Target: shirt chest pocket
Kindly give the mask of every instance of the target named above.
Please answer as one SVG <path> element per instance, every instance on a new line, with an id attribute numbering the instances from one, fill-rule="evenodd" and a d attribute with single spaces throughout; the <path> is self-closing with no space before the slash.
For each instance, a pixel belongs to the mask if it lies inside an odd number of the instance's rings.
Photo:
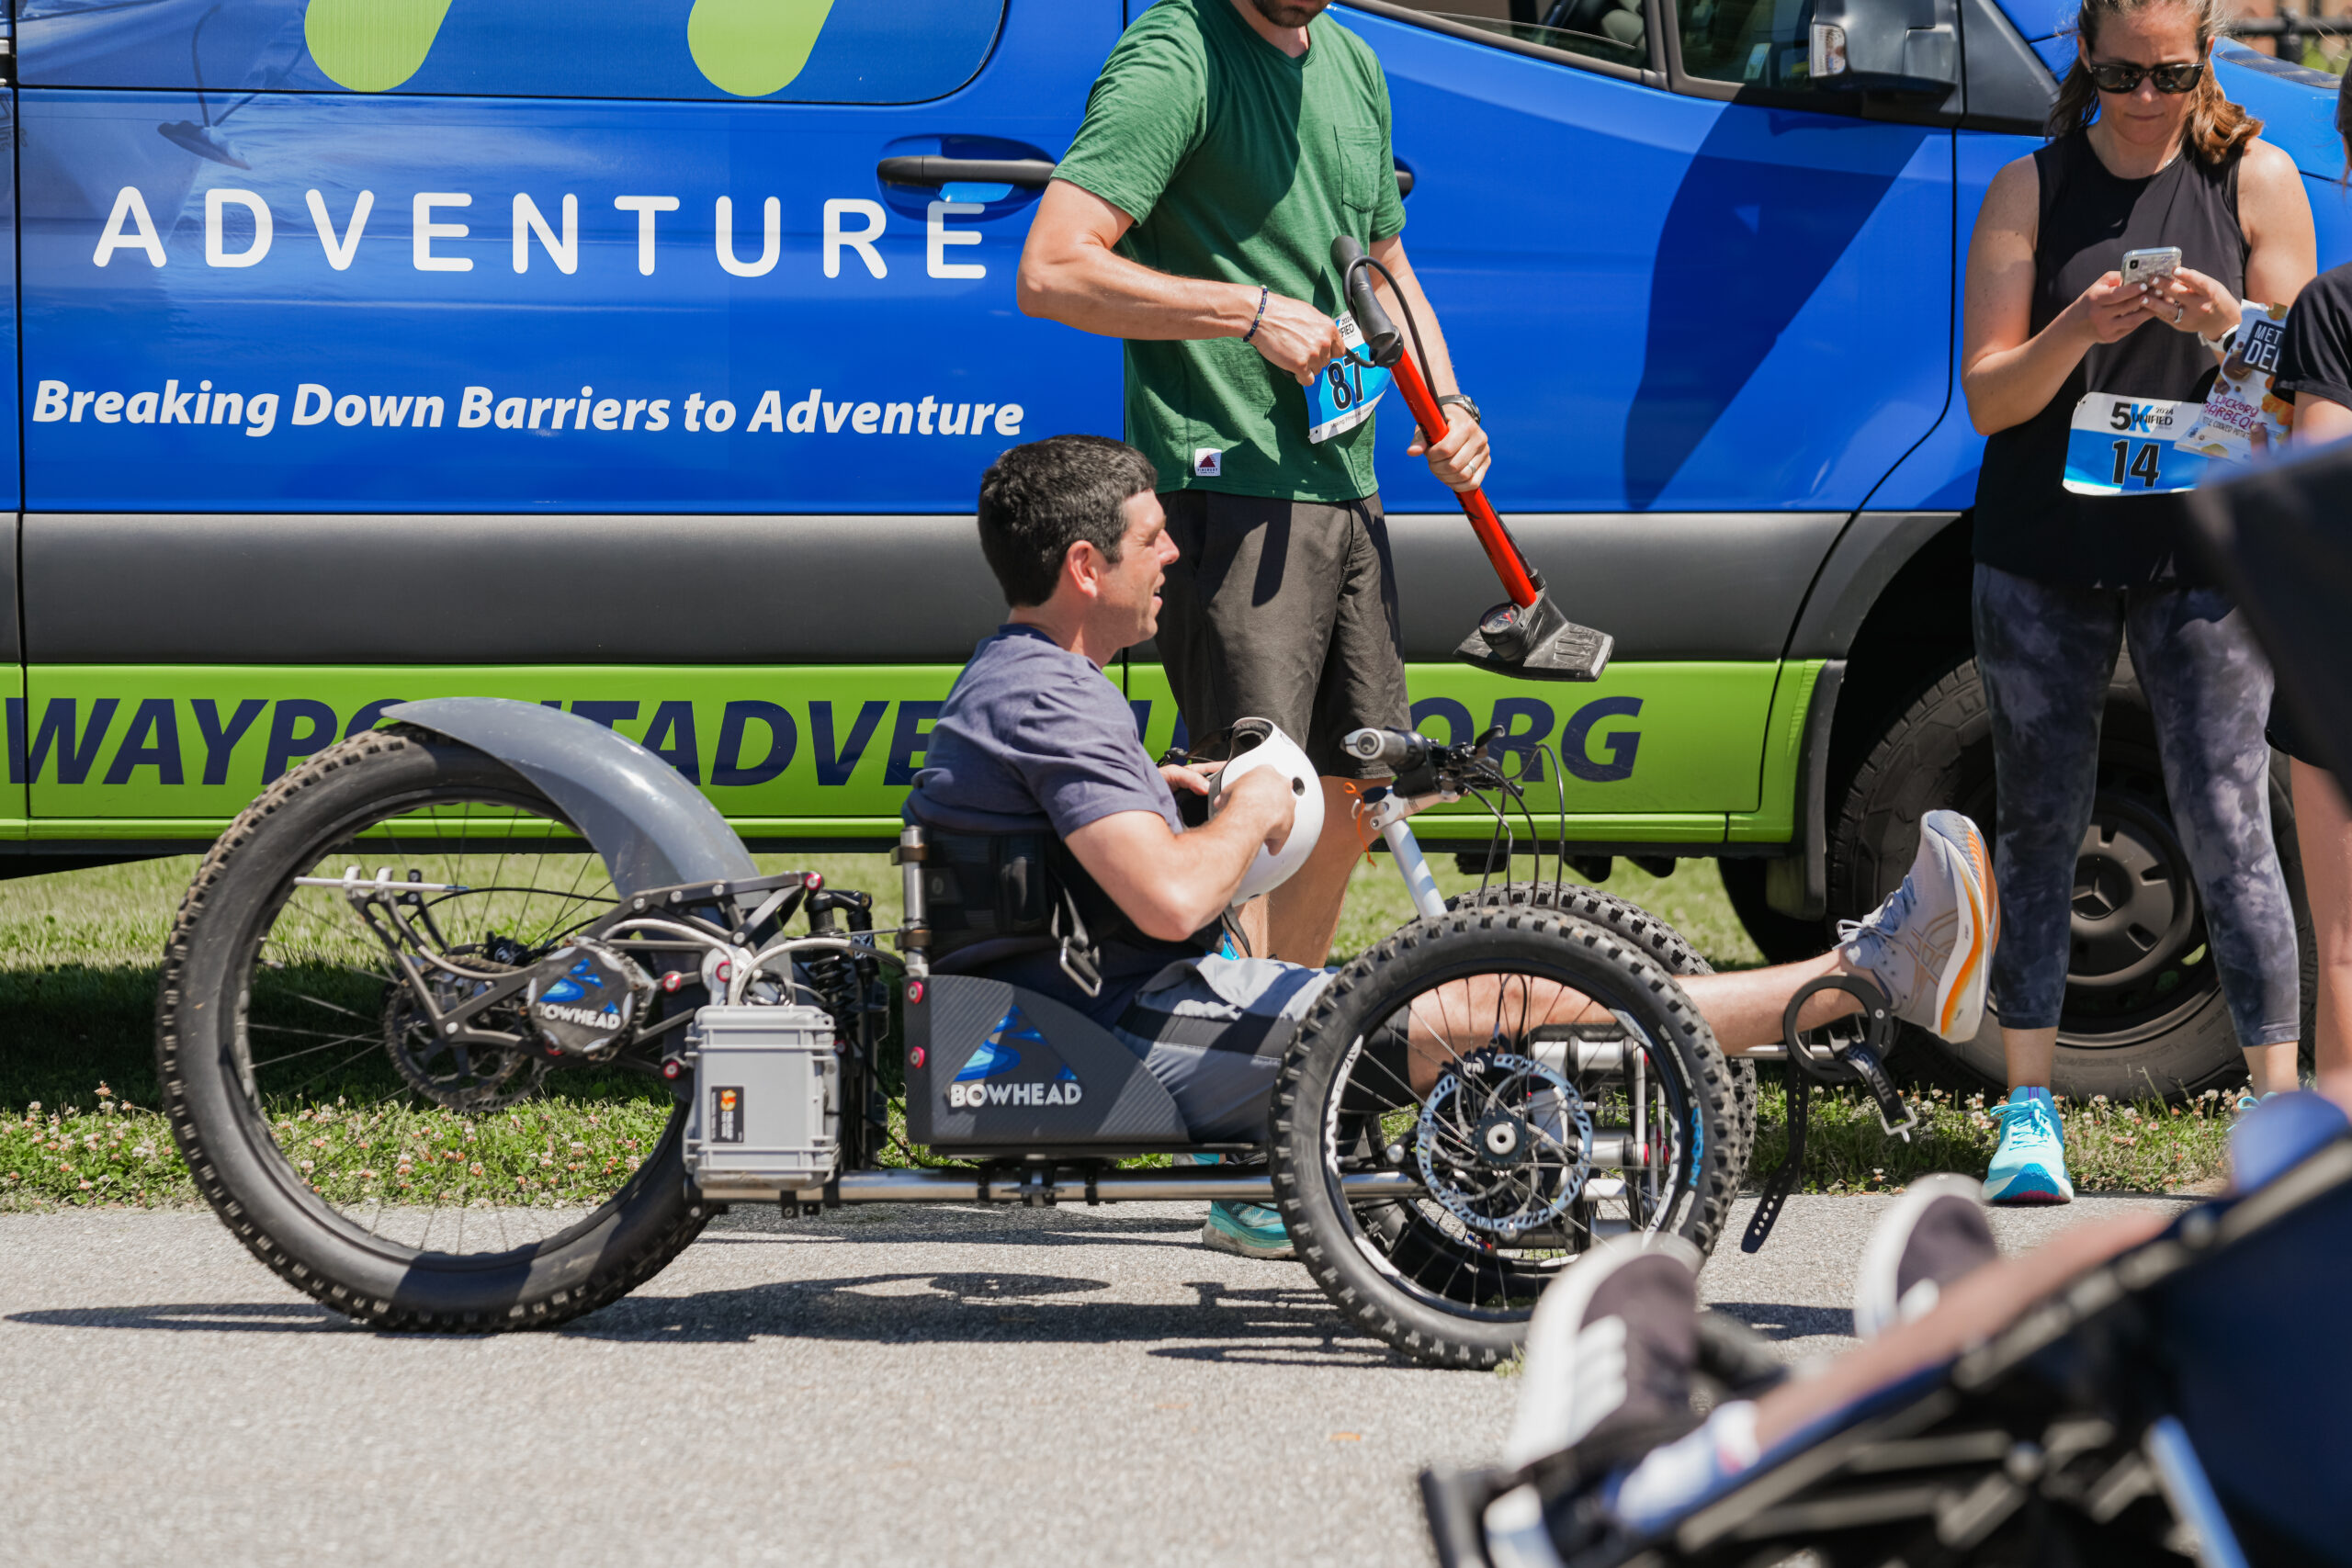
<path id="1" fill-rule="evenodd" d="M 1377 180 L 1382 173 L 1382 136 L 1374 127 L 1335 127 L 1336 150 L 1340 174 L 1340 198 L 1348 208 L 1367 215 L 1377 207 L 1378 195 Z"/>

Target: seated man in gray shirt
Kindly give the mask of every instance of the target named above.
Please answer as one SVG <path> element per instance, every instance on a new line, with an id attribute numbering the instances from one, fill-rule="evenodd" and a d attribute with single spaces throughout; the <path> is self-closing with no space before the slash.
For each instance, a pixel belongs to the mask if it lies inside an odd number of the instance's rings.
<path id="1" fill-rule="evenodd" d="M 1155 634 L 1163 570 L 1175 558 L 1148 461 L 1122 442 L 1065 434 L 1008 451 L 983 479 L 978 512 L 982 548 L 1012 606 L 1008 623 L 977 647 L 935 724 L 904 816 L 927 828 L 983 834 L 1049 830 L 1125 919 L 1094 921 L 1100 991 L 1089 995 L 1052 952 L 1035 952 L 988 966 L 992 976 L 1059 999 L 1111 1029 L 1141 1055 L 1203 1142 L 1261 1139 L 1275 1070 L 1296 1023 L 1329 978 L 1325 971 L 1230 954 L 1219 921 L 1261 845 L 1278 850 L 1290 832 L 1295 796 L 1270 770 L 1238 779 L 1208 825 L 1186 830 L 1172 789 L 1205 794 L 1208 781 L 1188 767 L 1156 768 L 1143 747 L 1125 695 L 1102 673 L 1108 660 Z M 1204 1238 L 1253 1255 L 1287 1254 L 1279 1220 L 1260 1206 L 1216 1205 Z"/>
<path id="2" fill-rule="evenodd" d="M 1260 848 L 1280 850 L 1293 827 L 1294 795 L 1278 771 L 1264 768 L 1238 778 L 1205 826 L 1186 829 L 1173 791 L 1208 792 L 1200 772 L 1150 761 L 1124 694 L 1102 672 L 1113 657 L 1155 635 L 1164 569 L 1176 558 L 1148 461 L 1122 442 L 1064 434 L 1008 450 L 983 477 L 977 516 L 983 552 L 1010 604 L 1008 623 L 978 645 L 944 704 L 904 810 L 907 820 L 948 834 L 1036 834 L 1050 841 L 1092 937 L 1093 975 L 1073 974 L 1051 942 L 1030 942 L 979 967 L 992 977 L 1052 997 L 1107 1027 L 1136 1054 L 1203 1144 L 1261 1142 L 1277 1067 L 1330 972 L 1232 953 L 1218 926 Z M 1684 978 L 1683 987 L 1729 1055 L 1781 1040 L 1782 1009 L 1804 982 L 1830 973 L 1867 973 L 1904 1018 L 1957 1039 L 1974 1032 L 1983 1003 L 1983 971 L 1999 924 L 1981 836 L 1964 817 L 1930 813 L 1910 876 L 1840 947 L 1805 963 Z M 1289 1256 L 1280 1216 L 1261 1205 L 1214 1204 L 1204 1240 L 1250 1256 Z M 1409 1040 L 1411 1087 L 1426 1094 L 1448 1052 L 1417 1004 Z M 1860 1006 L 1835 991 L 1807 1003 L 1808 1028 Z M 1553 1021 L 1577 1021 L 1593 1003 L 1563 992 Z"/>

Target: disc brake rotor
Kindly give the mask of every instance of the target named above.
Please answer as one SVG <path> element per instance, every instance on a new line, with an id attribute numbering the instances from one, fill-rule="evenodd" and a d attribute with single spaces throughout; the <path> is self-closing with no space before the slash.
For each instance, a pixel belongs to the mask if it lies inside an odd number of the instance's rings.
<path id="1" fill-rule="evenodd" d="M 1561 1074 L 1523 1055 L 1488 1049 L 1465 1058 L 1442 1077 L 1421 1106 L 1414 1152 L 1427 1190 L 1470 1230 L 1509 1241 L 1554 1223 L 1576 1201 L 1589 1173 L 1593 1134 L 1590 1112 L 1572 1084 Z"/>

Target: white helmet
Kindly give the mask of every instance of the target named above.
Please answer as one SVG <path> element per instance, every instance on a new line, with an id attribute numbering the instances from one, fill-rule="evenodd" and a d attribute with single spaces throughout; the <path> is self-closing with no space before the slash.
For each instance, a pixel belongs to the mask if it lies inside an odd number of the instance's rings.
<path id="1" fill-rule="evenodd" d="M 1316 769 L 1297 744 L 1269 720 L 1247 717 L 1229 730 L 1231 759 L 1213 778 L 1208 805 L 1213 815 L 1218 807 L 1223 787 L 1250 773 L 1270 768 L 1290 781 L 1296 805 L 1290 833 L 1279 853 L 1271 853 L 1261 846 L 1231 901 L 1237 906 L 1269 892 L 1288 879 L 1304 864 L 1322 831 L 1325 804 Z"/>

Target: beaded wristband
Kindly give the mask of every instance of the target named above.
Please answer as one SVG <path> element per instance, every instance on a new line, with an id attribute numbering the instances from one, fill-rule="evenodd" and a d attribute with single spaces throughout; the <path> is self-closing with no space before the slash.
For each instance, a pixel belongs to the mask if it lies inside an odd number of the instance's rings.
<path id="1" fill-rule="evenodd" d="M 1261 297 L 1251 326 L 1244 335 L 1241 341 L 1248 343 L 1253 339 L 1256 332 L 1261 324 L 1270 291 L 1268 286 L 1261 285 Z"/>

